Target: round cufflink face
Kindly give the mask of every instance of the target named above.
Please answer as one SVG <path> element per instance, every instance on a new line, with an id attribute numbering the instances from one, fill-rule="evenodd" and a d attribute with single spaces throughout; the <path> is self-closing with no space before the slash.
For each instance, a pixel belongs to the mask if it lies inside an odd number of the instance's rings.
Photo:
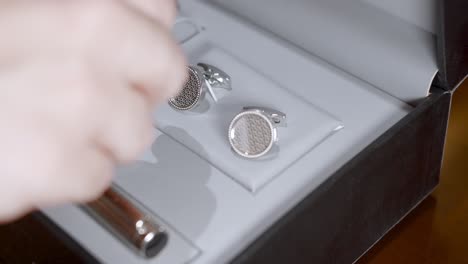
<path id="1" fill-rule="evenodd" d="M 229 139 L 232 149 L 238 154 L 246 158 L 257 158 L 262 156 L 269 152 L 273 145 L 276 139 L 276 130 L 269 118 L 263 114 L 256 111 L 244 111 L 236 116 L 232 121 L 229 128 Z"/>
<path id="2" fill-rule="evenodd" d="M 197 71 L 193 68 L 189 66 L 188 69 L 188 79 L 184 85 L 183 88 L 178 95 L 169 99 L 169 105 L 174 108 L 178 110 L 189 110 L 195 107 L 202 97 L 203 87 L 202 81 Z"/>

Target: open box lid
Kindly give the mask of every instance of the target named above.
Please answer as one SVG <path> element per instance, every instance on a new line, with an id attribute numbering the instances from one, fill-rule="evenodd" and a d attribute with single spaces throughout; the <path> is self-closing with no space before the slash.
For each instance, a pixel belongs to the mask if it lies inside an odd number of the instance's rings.
<path id="1" fill-rule="evenodd" d="M 193 143 L 182 142 L 176 135 L 185 135 L 178 130 L 172 132 L 166 129 L 164 134 L 161 131 L 159 141 L 171 151 L 164 151 L 166 148 L 153 148 L 163 150 L 164 154 L 160 156 L 153 155 L 152 149 L 148 154 L 148 161 L 142 164 L 150 165 L 152 169 L 148 169 L 146 173 L 127 173 L 133 175 L 147 176 L 149 178 L 137 180 L 133 177 L 122 177 L 118 183 L 129 192 L 135 195 L 136 199 L 145 203 L 152 211 L 157 212 L 169 223 L 175 227 L 179 233 L 188 237 L 188 241 L 193 242 L 195 248 L 200 248 L 199 252 L 203 253 L 200 257 L 206 259 L 215 254 L 234 254 L 244 243 L 234 243 L 235 245 L 228 245 L 229 242 L 246 242 L 255 238 L 258 232 L 262 232 L 261 227 L 267 226 L 276 219 L 280 211 L 279 207 L 293 204 L 298 200 L 294 200 L 290 197 L 298 198 L 300 194 L 306 194 L 319 185 L 321 180 L 328 179 L 330 173 L 334 170 L 334 166 L 340 167 L 345 162 L 347 158 L 351 158 L 353 153 L 348 153 L 350 146 L 361 145 L 365 145 L 372 137 L 369 132 L 376 130 L 376 134 L 383 133 L 393 122 L 388 121 L 382 122 L 383 116 L 396 122 L 408 113 L 399 108 L 404 104 L 399 101 L 396 107 L 397 100 L 392 100 L 392 107 L 388 107 L 390 103 L 372 93 L 367 97 L 368 93 L 364 88 L 361 92 L 359 85 L 359 93 L 355 96 L 358 100 L 349 99 L 344 97 L 348 96 L 353 98 L 353 94 L 343 92 L 335 99 L 334 97 L 336 93 L 330 96 L 317 98 L 317 92 L 322 92 L 320 89 L 326 90 L 328 85 L 331 89 L 338 87 L 344 90 L 347 86 L 339 84 L 330 86 L 331 81 L 326 80 L 323 86 L 315 86 L 313 91 L 307 94 L 307 98 L 312 98 L 317 101 L 323 98 L 325 102 L 329 102 L 338 105 L 346 105 L 346 108 L 340 108 L 336 115 L 341 118 L 346 122 L 352 123 L 345 129 L 334 137 L 335 141 L 326 146 L 325 144 L 331 141 L 325 141 L 321 143 L 322 148 L 314 153 L 310 152 L 295 163 L 296 169 L 288 172 L 289 173 L 272 181 L 270 189 L 264 189 L 262 194 L 255 196 L 245 192 L 244 189 L 238 188 L 237 183 L 227 176 L 220 169 L 213 169 L 204 162 L 202 151 L 196 151 L 196 149 L 203 149 L 210 146 L 210 142 L 207 144 L 200 144 L 200 148 Z M 233 60 L 234 64 L 228 63 L 219 65 L 226 66 L 229 73 L 238 72 L 238 69 L 243 69 L 243 65 L 239 64 L 239 60 Z M 210 117 L 229 116 L 224 114 L 227 112 L 216 112 L 220 115 L 202 115 L 207 124 L 218 125 L 219 118 L 211 122 Z M 201 137 L 200 135 L 206 136 L 201 129 L 193 129 L 189 132 L 198 140 L 192 140 L 196 143 Z M 186 201 L 192 201 L 193 205 L 186 211 L 173 209 L 178 207 L 177 201 L 186 206 Z M 430 49 L 430 59 L 434 59 L 434 66 L 437 71 L 436 54 L 435 44 Z M 178 122 L 184 122 L 189 119 L 196 123 L 196 118 L 171 118 L 167 117 L 166 121 L 168 125 L 168 120 L 175 120 Z M 285 0 L 257 0 L 265 3 L 282 2 L 284 9 L 288 6 L 284 4 L 290 2 Z M 236 1 L 228 0 L 224 0 L 226 4 L 237 2 L 249 3 L 255 6 L 257 1 L 245 0 Z M 185 166 L 169 166 L 168 161 L 179 161 L 183 159 Z M 154 168 L 169 169 L 177 167 L 183 169 L 177 171 L 155 172 Z M 93 248 L 98 252 L 105 252 L 115 257 L 120 256 L 111 251 L 102 250 L 97 246 Z M 353 103 L 348 103 L 348 99 L 351 102 L 362 102 L 366 107 L 355 107 Z M 276 63 L 281 60 L 274 53 L 271 59 L 271 63 Z M 84 233 L 79 231 L 83 226 L 77 224 L 78 228 L 73 227 L 78 236 Z M 227 29 L 221 19 L 217 20 L 213 20 L 220 23 L 220 28 Z M 344 114 L 345 110 L 360 108 L 363 110 L 349 111 L 349 114 Z M 384 107 L 375 107 L 374 110 L 371 106 L 379 103 L 383 103 Z M 270 47 L 267 45 L 260 47 L 259 43 L 255 43 L 257 50 L 264 47 Z M 217 132 L 218 128 L 207 127 L 207 130 Z M 305 71 L 309 71 L 311 63 L 304 66 Z M 345 158 L 338 154 L 342 151 L 347 153 Z M 313 122 L 318 121 L 309 114 L 309 119 Z M 289 175 L 293 176 L 304 177 L 291 180 Z M 339 79 L 332 77 L 339 76 L 334 74 L 326 79 Z M 253 39 L 244 38 L 239 40 L 246 42 Z M 310 180 L 311 175 L 318 175 L 314 180 Z M 113 248 L 103 243 L 97 243 L 108 248 Z M 393 144 L 397 150 L 402 144 Z M 153 176 L 165 175 L 158 180 Z M 250 86 L 244 85 L 238 85 L 243 89 Z M 221 14 L 212 17 L 219 18 L 223 16 L 222 12 Z M 436 43 L 435 38 L 432 38 L 431 45 Z M 361 0 L 379 2 L 384 0 Z M 226 62 L 230 62 L 230 58 L 221 57 L 216 58 L 226 58 Z M 311 130 L 304 130 L 308 134 L 312 134 Z M 322 91 L 329 94 L 334 90 Z M 373 98 L 368 104 L 366 98 Z M 384 141 L 388 144 L 395 143 L 392 141 Z M 304 29 L 312 34 L 315 31 Z M 361 142 L 356 139 L 367 138 Z M 87 242 L 87 238 L 83 237 L 82 241 Z M 294 59 L 292 65 L 298 65 Z M 270 87 L 270 85 L 261 85 L 261 87 Z M 187 178 L 188 173 L 194 177 Z M 301 111 L 307 115 L 309 111 Z M 346 177 L 353 181 L 354 177 Z M 156 184 L 163 181 L 166 185 L 162 184 Z M 301 0 L 305 3 L 311 0 Z M 350 78 L 350 83 L 356 80 Z M 303 87 L 300 82 L 297 87 Z M 197 128 L 192 123 L 191 128 Z M 184 217 L 184 215 L 191 215 L 192 217 Z M 364 114 L 372 111 L 371 115 Z M 327 2 L 336 0 L 322 0 Z M 226 32 L 235 32 L 235 30 L 230 30 Z M 246 47 L 251 47 L 248 42 Z M 349 191 L 342 194 L 348 195 Z M 245 78 L 245 80 L 251 80 L 251 78 Z M 170 114 L 176 114 L 172 110 Z M 214 146 L 220 146 L 217 142 Z M 322 163 L 321 157 L 325 157 Z M 260 220 L 268 219 L 268 221 L 260 221 Z M 221 253 L 222 250 L 229 253 Z M 404 161 L 402 166 L 407 165 Z M 260 5 L 258 10 L 262 11 Z M 213 57 L 202 57 L 205 58 L 215 58 Z M 287 67 L 293 70 L 294 67 Z M 161 189 L 152 188 L 155 186 Z M 239 80 L 243 78 L 238 78 L 234 80 Z M 291 116 L 301 116 L 292 114 Z M 200 123 L 196 125 L 200 128 Z M 209 153 L 219 153 L 210 151 Z M 289 0 L 292 2 L 298 0 Z M 202 17 L 206 19 L 207 15 Z M 303 56 L 297 56 L 299 59 Z M 285 111 L 289 114 L 291 111 Z M 200 131 L 198 135 L 195 132 Z M 360 149 L 355 151 L 359 153 Z M 251 72 L 250 68 L 246 69 Z M 178 125 L 179 128 L 184 126 Z M 398 44 L 398 48 L 402 47 Z M 261 96 L 254 95 L 259 98 Z M 381 114 L 373 114 L 377 112 Z M 406 174 L 402 174 L 400 178 Z M 315 225 L 320 227 L 323 225 Z M 196 1 L 186 0 L 192 2 Z M 362 119 L 366 121 L 359 121 Z M 284 144 L 284 137 L 282 141 Z M 144 186 L 151 186 L 147 188 Z M 263 44 L 264 42 L 258 41 Z"/>
<path id="2" fill-rule="evenodd" d="M 447 1 L 435 0 L 361 0 L 357 1 L 331 0 L 291 0 L 287 2 L 283 0 L 235 0 L 204 0 L 215 4 L 246 21 L 310 54 L 319 58 L 349 74 L 410 104 L 416 104 L 430 93 L 430 88 L 434 86 L 449 90 L 453 89 L 466 75 L 467 23 L 467 0 L 451 0 Z"/>
<path id="3" fill-rule="evenodd" d="M 444 89 L 449 90 L 455 89 L 468 74 L 468 1 L 464 0 L 446 0 L 440 2 L 440 8 L 439 17 L 441 18 L 439 24 L 438 51 L 439 73 L 436 80 L 436 85 Z"/>

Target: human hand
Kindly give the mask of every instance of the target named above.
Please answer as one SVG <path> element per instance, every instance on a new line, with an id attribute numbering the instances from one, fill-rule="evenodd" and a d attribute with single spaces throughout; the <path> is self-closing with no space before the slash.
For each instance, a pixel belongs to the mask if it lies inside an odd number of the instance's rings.
<path id="1" fill-rule="evenodd" d="M 15 1 L 0 1 L 0 31 L 2 35 L 0 47 L 0 118 L 3 122 L 0 131 L 0 221 L 8 221 L 36 208 L 67 202 L 86 202 L 97 198 L 110 184 L 115 164 L 132 161 L 152 140 L 152 126 L 151 113 L 155 104 L 165 101 L 178 91 L 185 79 L 185 63 L 180 51 L 170 35 L 170 29 L 175 13 L 174 1 L 168 0 L 156 0 L 152 9 L 143 9 L 149 6 L 149 0 L 95 0 L 73 1 L 49 0 L 19 0 Z"/>

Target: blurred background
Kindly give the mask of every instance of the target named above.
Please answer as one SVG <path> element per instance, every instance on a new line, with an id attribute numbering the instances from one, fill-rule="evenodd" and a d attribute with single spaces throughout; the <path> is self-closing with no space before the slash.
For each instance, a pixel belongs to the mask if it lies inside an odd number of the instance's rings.
<path id="1" fill-rule="evenodd" d="M 392 230 L 357 263 L 361 264 L 412 263 L 427 264 L 468 263 L 468 124 L 468 80 L 465 81 L 454 94 L 451 111 L 440 183 L 435 192 L 424 201 L 398 225 Z"/>

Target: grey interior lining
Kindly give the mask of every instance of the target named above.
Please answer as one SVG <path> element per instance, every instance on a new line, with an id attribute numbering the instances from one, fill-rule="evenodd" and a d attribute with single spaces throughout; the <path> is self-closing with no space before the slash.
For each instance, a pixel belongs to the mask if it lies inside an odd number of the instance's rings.
<path id="1" fill-rule="evenodd" d="M 257 28 L 239 21 L 197 1 L 187 0 L 185 4 L 190 18 L 199 25 L 208 40 L 269 80 L 318 107 L 325 110 L 346 125 L 343 129 L 329 137 L 254 194 L 248 191 L 222 172 L 200 157 L 201 151 L 194 151 L 193 145 L 189 148 L 175 141 L 165 133 L 156 129 L 154 142 L 140 160 L 117 170 L 116 183 L 160 218 L 162 223 L 167 223 L 171 237 L 164 254 L 149 260 L 138 259 L 118 241 L 73 205 L 47 210 L 47 215 L 105 263 L 226 263 L 236 255 L 309 193 L 320 186 L 332 173 L 342 166 L 385 131 L 411 111 L 410 106 L 372 86 L 353 77 L 313 56 L 277 39 L 258 32 Z M 193 37 L 183 45 L 189 49 L 189 59 L 196 61 L 203 52 L 197 45 L 197 37 Z M 184 39 L 197 30 L 185 22 L 179 36 Z M 205 115 L 193 115 L 192 119 L 210 119 Z M 215 153 L 210 146 L 199 145 L 198 148 L 209 148 Z M 173 135 L 184 131 L 169 131 Z M 283 129 L 280 137 L 289 131 Z M 283 104 L 278 103 L 275 107 L 282 108 Z M 227 64 L 230 73 L 233 65 Z M 197 125 L 211 123 L 203 121 Z"/>
<path id="2" fill-rule="evenodd" d="M 411 103 L 427 96 L 434 76 L 437 71 L 435 40 L 435 35 L 422 28 L 430 28 L 431 21 L 434 17 L 430 15 L 422 15 L 434 9 L 429 7 L 421 11 L 416 4 L 408 10 L 409 15 L 397 16 L 393 15 L 398 11 L 395 4 L 373 3 L 363 1 L 325 0 L 235 0 L 209 0 L 233 13 L 321 58 L 351 74 L 404 101 Z M 421 13 L 415 22 L 407 22 L 413 11 Z M 435 4 L 435 1 L 429 1 L 427 5 Z"/>

